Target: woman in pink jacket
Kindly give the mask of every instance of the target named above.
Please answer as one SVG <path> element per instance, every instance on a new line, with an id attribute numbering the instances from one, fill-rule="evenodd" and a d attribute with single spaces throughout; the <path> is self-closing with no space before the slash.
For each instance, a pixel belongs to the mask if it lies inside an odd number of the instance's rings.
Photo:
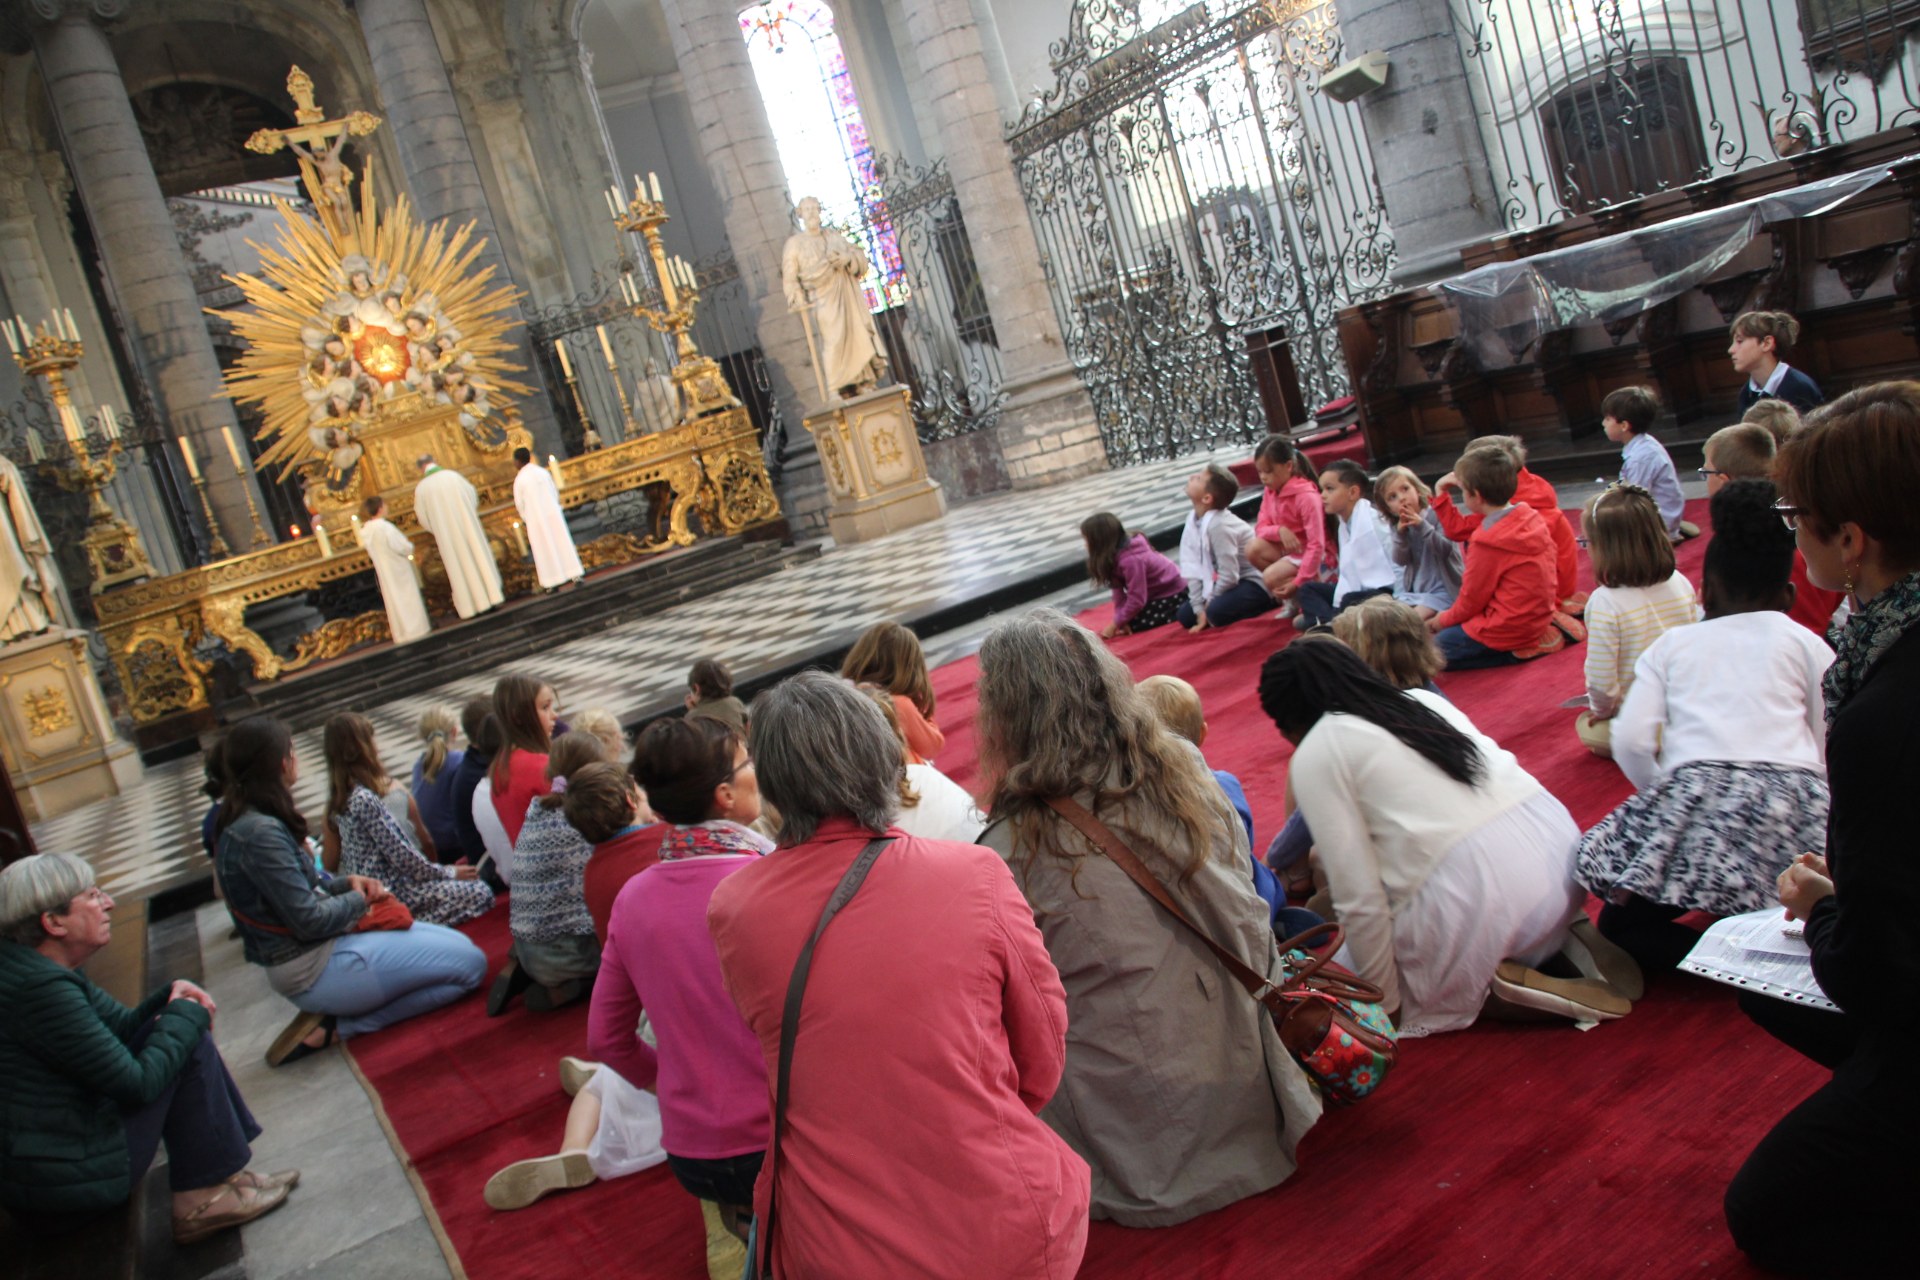
<path id="1" fill-rule="evenodd" d="M 776 1079 L 783 1006 L 796 959 L 848 867 L 877 834 L 892 836 L 863 884 L 825 930 L 815 949 L 794 1045 L 785 1125 L 754 1195 L 760 1223 L 777 1177 L 772 1263 L 779 1277 L 1072 1277 L 1085 1247 L 1089 1199 L 1089 1167 L 1036 1116 L 1061 1079 L 1066 1029 L 1064 992 L 1026 903 L 1001 859 L 979 846 L 913 838 L 891 827 L 901 766 L 898 744 L 878 709 L 849 683 L 808 671 L 756 700 L 750 740 L 760 785 L 783 819 L 779 850 L 725 879 L 714 892 L 708 916 L 727 988 L 761 1044 L 770 1083 Z"/>

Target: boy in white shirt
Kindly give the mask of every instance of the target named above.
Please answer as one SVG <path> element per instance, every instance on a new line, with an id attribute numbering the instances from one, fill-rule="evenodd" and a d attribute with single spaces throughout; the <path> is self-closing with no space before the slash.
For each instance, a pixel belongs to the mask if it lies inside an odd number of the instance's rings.
<path id="1" fill-rule="evenodd" d="M 1299 615 L 1295 623 L 1303 629 L 1327 622 L 1344 609 L 1374 595 L 1390 594 L 1400 579 L 1400 571 L 1393 561 L 1393 532 L 1370 501 L 1371 480 L 1358 464 L 1344 459 L 1330 464 L 1319 476 L 1325 510 L 1339 520 L 1339 545 L 1336 582 L 1289 583 L 1298 595 Z"/>
<path id="2" fill-rule="evenodd" d="M 1188 584 L 1188 599 L 1179 606 L 1178 621 L 1191 632 L 1227 625 L 1272 609 L 1276 602 L 1264 583 L 1263 573 L 1248 560 L 1247 548 L 1254 535 L 1252 528 L 1229 509 L 1239 490 L 1238 481 L 1225 468 L 1212 464 L 1189 479 L 1186 493 L 1194 507 L 1183 530 L 1178 567 Z"/>

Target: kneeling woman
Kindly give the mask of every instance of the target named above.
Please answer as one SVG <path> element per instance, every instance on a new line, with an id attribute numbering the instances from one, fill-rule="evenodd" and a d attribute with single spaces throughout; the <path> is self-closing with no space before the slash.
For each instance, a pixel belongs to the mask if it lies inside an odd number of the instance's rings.
<path id="1" fill-rule="evenodd" d="M 343 1038 L 370 1032 L 448 1003 L 477 988 L 485 975 L 486 957 L 470 939 L 448 927 L 418 922 L 404 930 L 363 930 L 369 905 L 391 896 L 381 882 L 353 874 L 322 882 L 307 843 L 307 825 L 290 792 L 299 770 L 289 730 L 278 720 L 262 717 L 242 721 L 226 737 L 227 786 L 220 818 L 216 864 L 229 912 L 241 933 L 246 959 L 266 968 L 270 985 L 303 1011 L 268 1050 L 268 1064 L 278 1066 Z"/>
<path id="2" fill-rule="evenodd" d="M 1589 1021 L 1622 1016 L 1641 983 L 1633 962 L 1584 924 L 1585 889 L 1575 879 L 1574 852 L 1580 833 L 1564 806 L 1448 701 L 1434 694 L 1393 688 L 1350 649 L 1330 638 L 1308 637 L 1273 654 L 1261 669 L 1260 705 L 1295 749 L 1289 777 L 1322 861 L 1352 967 L 1381 990 L 1404 1035 L 1464 1029 L 1496 997 L 1491 1013 L 1515 1006 Z M 1566 951 L 1569 978 L 1549 977 L 1538 969 Z"/>
<path id="3" fill-rule="evenodd" d="M 210 1037 L 215 1002 L 195 984 L 178 980 L 130 1010 L 94 986 L 78 969 L 110 940 L 112 898 L 95 885 L 91 866 L 71 854 L 49 853 L 23 858 L 0 871 L 0 1073 L 8 1098 L 0 1110 L 0 1201 L 26 1226 L 60 1231 L 126 1202 L 164 1140 L 168 1150 L 174 1239 L 185 1244 L 259 1217 L 280 1205 L 298 1180 L 298 1171 L 267 1175 L 248 1172 L 249 1142 L 260 1133 Z"/>

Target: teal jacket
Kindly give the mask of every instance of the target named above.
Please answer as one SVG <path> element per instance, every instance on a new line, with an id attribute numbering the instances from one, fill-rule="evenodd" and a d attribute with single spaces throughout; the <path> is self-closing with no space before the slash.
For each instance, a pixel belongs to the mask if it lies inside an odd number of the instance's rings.
<path id="1" fill-rule="evenodd" d="M 158 991 L 135 1009 L 128 1009 L 84 977 L 17 943 L 0 941 L 0 1202 L 15 1212 L 93 1212 L 127 1201 L 132 1185 L 122 1112 L 152 1102 L 175 1079 L 211 1020 L 205 1008 L 191 1001 L 169 1001 L 167 990 Z M 127 1044 L 143 1024 L 158 1019 L 137 1055 Z"/>

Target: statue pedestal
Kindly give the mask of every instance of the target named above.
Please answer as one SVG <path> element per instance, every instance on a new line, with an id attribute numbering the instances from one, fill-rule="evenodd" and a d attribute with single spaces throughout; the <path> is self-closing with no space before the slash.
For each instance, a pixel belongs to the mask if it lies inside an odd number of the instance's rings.
<path id="1" fill-rule="evenodd" d="M 117 738 L 87 656 L 85 633 L 56 628 L 41 635 L 23 639 L 0 648 L 0 750 L 26 817 L 42 821 L 120 792 L 141 780 L 144 771 L 133 746 Z"/>
<path id="2" fill-rule="evenodd" d="M 897 385 L 842 402 L 827 411 L 804 419 L 816 441 L 831 503 L 827 523 L 836 541 L 852 544 L 943 517 L 947 505 L 940 485 L 929 478 L 911 415 L 909 388 Z"/>

